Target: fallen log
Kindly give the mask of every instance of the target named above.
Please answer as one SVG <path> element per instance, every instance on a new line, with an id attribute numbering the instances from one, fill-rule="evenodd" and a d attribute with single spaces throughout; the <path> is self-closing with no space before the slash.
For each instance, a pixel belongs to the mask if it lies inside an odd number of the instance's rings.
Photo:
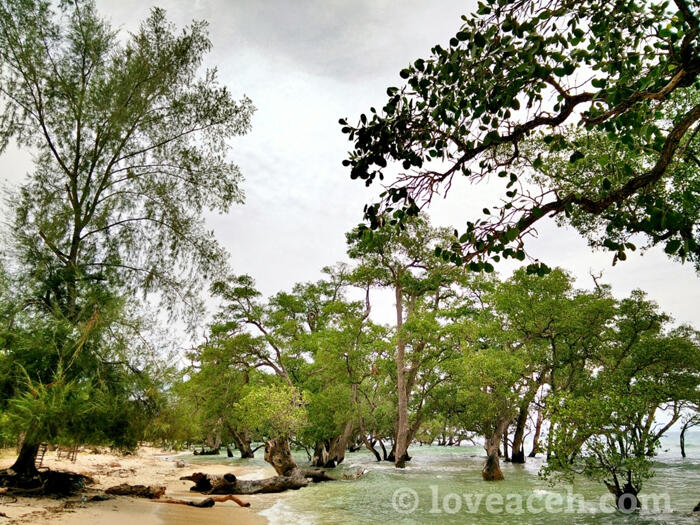
<path id="1" fill-rule="evenodd" d="M 303 469 L 299 468 L 298 470 L 303 477 L 311 479 L 313 482 L 330 481 L 335 481 L 338 479 L 327 474 L 325 470 L 319 469 Z"/>
<path id="2" fill-rule="evenodd" d="M 197 472 L 187 476 L 180 477 L 180 480 L 187 480 L 192 481 L 196 484 L 189 490 L 206 494 L 244 494 L 275 493 L 282 492 L 286 490 L 295 490 L 307 486 L 308 482 L 303 476 L 279 476 L 258 480 L 245 480 L 239 479 L 233 474 L 229 473 L 222 475 L 213 475 Z"/>
<path id="3" fill-rule="evenodd" d="M 227 501 L 233 501 L 243 507 L 250 507 L 250 502 L 244 502 L 235 496 L 231 495 L 225 495 L 227 496 L 210 497 L 198 502 L 184 500 L 166 499 L 157 499 L 152 502 L 159 503 L 180 504 L 200 508 L 208 508 L 214 506 L 215 503 L 219 503 Z"/>
<path id="4" fill-rule="evenodd" d="M 107 494 L 123 496 L 130 496 L 141 497 L 151 499 L 157 499 L 161 497 L 165 494 L 165 487 L 161 486 L 152 486 L 136 485 L 120 484 L 106 489 L 105 492 Z"/>

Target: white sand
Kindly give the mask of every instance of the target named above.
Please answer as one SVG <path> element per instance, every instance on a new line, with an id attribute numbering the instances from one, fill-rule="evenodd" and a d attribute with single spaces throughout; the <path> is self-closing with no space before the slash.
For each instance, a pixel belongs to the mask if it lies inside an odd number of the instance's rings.
<path id="1" fill-rule="evenodd" d="M 0 525 L 11 524 L 52 523 L 71 525 L 124 525 L 128 524 L 151 525 L 171 524 L 178 525 L 234 523 L 244 525 L 266 524 L 267 520 L 256 513 L 256 499 L 259 504 L 268 500 L 267 495 L 241 496 L 243 500 L 251 503 L 251 508 L 243 508 L 232 502 L 217 503 L 214 507 L 203 509 L 171 504 L 155 503 L 147 499 L 127 497 L 118 497 L 102 502 L 82 502 L 82 494 L 65 499 L 14 497 L 0 495 L 0 513 L 4 513 L 8 518 L 0 517 Z M 231 472 L 243 478 L 258 479 L 274 475 L 272 468 L 245 467 L 217 464 L 189 464 L 184 468 L 177 468 L 171 454 L 167 454 L 157 449 L 143 447 L 134 456 L 121 456 L 110 453 L 102 454 L 92 454 L 88 451 L 80 452 L 75 463 L 64 459 L 58 460 L 55 452 L 47 452 L 43 464 L 51 469 L 77 472 L 91 477 L 96 481 L 84 495 L 87 499 L 98 491 L 121 483 L 166 486 L 166 499 L 202 500 L 205 496 L 188 491 L 193 483 L 178 478 L 199 471 L 215 474 Z M 0 451 L 0 469 L 9 467 L 14 460 L 14 450 Z"/>

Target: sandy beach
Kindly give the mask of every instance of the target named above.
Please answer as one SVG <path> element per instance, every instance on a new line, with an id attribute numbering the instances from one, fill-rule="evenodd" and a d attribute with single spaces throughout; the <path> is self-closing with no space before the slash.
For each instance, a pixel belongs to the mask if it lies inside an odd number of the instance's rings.
<path id="1" fill-rule="evenodd" d="M 231 472 L 240 477 L 250 479 L 258 479 L 274 475 L 274 469 L 262 467 L 239 467 L 228 465 L 209 463 L 205 465 L 193 463 L 181 468 L 176 467 L 175 461 L 177 457 L 154 448 L 142 447 L 133 455 L 124 456 L 112 453 L 93 454 L 88 450 L 79 453 L 75 463 L 65 459 L 57 459 L 57 452 L 47 452 L 43 464 L 51 469 L 73 471 L 89 476 L 96 481 L 84 493 L 62 499 L 0 496 L 0 512 L 7 517 L 0 517 L 0 525 L 11 524 L 52 523 L 66 525 L 111 525 L 136 524 L 140 525 L 234 523 L 245 525 L 266 524 L 267 520 L 258 514 L 262 503 L 269 500 L 269 495 L 241 496 L 244 501 L 250 502 L 251 507 L 243 508 L 232 502 L 217 503 L 213 508 L 197 508 L 180 505 L 157 503 L 147 499 L 117 496 L 105 501 L 89 502 L 89 498 L 107 488 L 121 483 L 166 486 L 165 498 L 199 501 L 207 496 L 188 491 L 193 483 L 186 481 L 179 481 L 179 477 L 199 471 L 216 474 Z M 14 450 L 1 450 L 0 455 L 0 469 L 9 467 L 14 460 Z"/>

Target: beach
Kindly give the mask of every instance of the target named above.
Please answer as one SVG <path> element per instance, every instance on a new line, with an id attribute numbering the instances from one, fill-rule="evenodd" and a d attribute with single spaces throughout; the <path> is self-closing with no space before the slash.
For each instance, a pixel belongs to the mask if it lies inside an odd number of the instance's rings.
<path id="1" fill-rule="evenodd" d="M 259 479 L 275 475 L 273 469 L 259 466 L 232 466 L 209 462 L 205 465 L 187 462 L 184 468 L 176 467 L 177 455 L 149 447 L 141 447 L 135 454 L 129 455 L 107 452 L 94 454 L 89 449 L 79 453 L 74 463 L 64 458 L 58 460 L 56 451 L 47 451 L 43 464 L 51 469 L 72 471 L 89 476 L 96 482 L 84 492 L 67 498 L 0 496 L 0 512 L 7 517 L 0 517 L 0 525 L 43 523 L 70 525 L 84 524 L 117 525 L 136 523 L 140 525 L 183 524 L 235 523 L 243 525 L 258 525 L 268 523 L 265 518 L 257 514 L 256 504 L 268 503 L 268 495 L 240 496 L 243 501 L 250 502 L 251 507 L 243 508 L 232 502 L 217 503 L 213 508 L 197 508 L 181 505 L 158 503 L 142 498 L 116 496 L 104 501 L 89 501 L 91 497 L 110 487 L 124 483 L 132 485 L 154 485 L 167 487 L 164 498 L 200 501 L 207 496 L 189 491 L 192 482 L 178 480 L 183 476 L 199 471 L 215 474 L 231 472 L 240 477 L 250 479 Z M 14 462 L 14 449 L 0 450 L 0 469 L 9 467 Z"/>

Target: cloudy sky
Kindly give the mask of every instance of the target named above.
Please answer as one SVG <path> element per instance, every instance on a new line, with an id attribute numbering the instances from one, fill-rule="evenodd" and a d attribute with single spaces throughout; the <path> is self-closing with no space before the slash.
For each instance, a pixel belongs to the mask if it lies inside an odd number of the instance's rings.
<path id="1" fill-rule="evenodd" d="M 163 6 L 174 23 L 183 25 L 194 19 L 209 20 L 213 48 L 206 65 L 218 67 L 221 81 L 237 95 L 248 94 L 257 108 L 250 135 L 233 141 L 231 155 L 245 175 L 246 204 L 225 215 L 211 215 L 207 219 L 221 241 L 230 251 L 233 271 L 252 275 L 266 295 L 292 286 L 295 282 L 319 279 L 321 267 L 345 259 L 344 233 L 360 221 L 363 204 L 374 199 L 378 190 L 350 180 L 347 169 L 340 164 L 350 146 L 336 121 L 341 117 L 356 118 L 372 106 L 383 106 L 386 87 L 399 84 L 398 71 L 411 61 L 428 54 L 433 44 L 446 43 L 459 27 L 461 14 L 472 11 L 475 1 L 425 0 L 168 0 L 157 3 L 141 0 L 97 0 L 97 6 L 116 26 L 127 32 L 146 16 L 151 5 Z M 610 254 L 592 252 L 575 233 L 549 225 L 540 229 L 540 238 L 530 244 L 531 253 L 549 264 L 565 267 L 578 278 L 578 286 L 591 287 L 590 272 L 604 272 L 604 281 L 612 284 L 615 295 L 622 296 L 635 288 L 642 288 L 678 321 L 699 324 L 700 281 L 691 266 L 671 262 L 659 251 L 628 255 L 628 261 L 612 268 Z M 461 226 L 473 210 L 480 210 L 485 203 L 478 201 L 482 190 L 461 186 L 444 201 L 436 203 L 430 213 L 436 224 Z M 0 178 L 15 180 L 29 169 L 28 160 L 20 153 L 11 150 L 0 161 Z M 506 276 L 513 268 L 504 266 L 497 269 Z"/>

